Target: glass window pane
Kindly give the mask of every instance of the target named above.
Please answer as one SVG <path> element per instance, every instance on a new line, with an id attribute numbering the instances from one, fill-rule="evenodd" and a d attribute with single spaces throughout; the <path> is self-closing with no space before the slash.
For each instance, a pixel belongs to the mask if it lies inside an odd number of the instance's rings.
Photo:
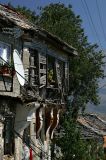
<path id="1" fill-rule="evenodd" d="M 6 62 L 9 62 L 9 59 L 10 59 L 10 46 L 9 45 L 1 42 L 0 42 L 0 56 L 2 59 L 0 59 L 0 63 L 5 64 Z M 4 59 L 2 60 L 2 59 Z M 4 61 L 3 61 L 4 60 Z"/>

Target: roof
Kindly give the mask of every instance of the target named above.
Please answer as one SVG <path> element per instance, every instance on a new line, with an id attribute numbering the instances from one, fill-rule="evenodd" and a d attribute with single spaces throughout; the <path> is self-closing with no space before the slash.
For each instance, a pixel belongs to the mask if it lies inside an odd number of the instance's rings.
<path id="1" fill-rule="evenodd" d="M 0 16 L 3 17 L 4 20 L 4 18 L 9 20 L 18 26 L 24 29 L 31 29 L 35 30 L 36 29 L 34 25 L 31 23 L 23 16 L 19 13 L 17 12 L 13 9 L 12 9 L 5 5 L 0 4 Z"/>
<path id="2" fill-rule="evenodd" d="M 7 19 L 19 27 L 23 29 L 32 30 L 37 32 L 43 36 L 45 37 L 45 36 L 55 41 L 61 45 L 63 50 L 64 50 L 69 53 L 76 55 L 77 55 L 77 53 L 76 49 L 72 47 L 72 46 L 65 42 L 55 35 L 54 35 L 51 33 L 42 28 L 40 28 L 27 20 L 24 16 L 19 13 L 14 10 L 16 9 L 11 9 L 11 8 L 5 5 L 0 4 L 0 17 L 5 20 Z"/>
<path id="3" fill-rule="evenodd" d="M 90 133 L 91 132 L 100 136 L 102 136 L 106 135 L 106 121 L 104 120 L 99 116 L 95 114 L 86 114 L 84 115 L 80 115 L 77 120 L 79 123 L 79 124 L 83 126 L 83 132 L 84 134 L 84 130 L 88 129 L 88 137 Z"/>

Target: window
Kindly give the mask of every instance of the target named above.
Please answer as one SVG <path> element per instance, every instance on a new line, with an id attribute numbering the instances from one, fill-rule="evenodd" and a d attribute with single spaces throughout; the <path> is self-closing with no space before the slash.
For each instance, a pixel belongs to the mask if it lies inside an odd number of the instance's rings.
<path id="1" fill-rule="evenodd" d="M 55 58 L 51 56 L 48 55 L 48 69 L 47 67 L 48 71 L 47 70 L 48 78 L 48 86 L 50 86 L 55 87 L 56 83 L 56 77 L 55 64 Z"/>
<path id="2" fill-rule="evenodd" d="M 0 42 L 0 56 L 2 59 L 0 59 L 0 64 L 3 64 L 4 65 L 5 63 L 10 61 L 10 57 L 12 56 L 10 55 L 10 50 L 11 50 L 10 45 L 7 44 L 2 42 Z M 2 60 L 2 59 L 4 59 Z M 4 61 L 3 61 L 4 60 Z"/>
<path id="3" fill-rule="evenodd" d="M 51 56 L 48 56 L 48 85 L 51 86 L 57 87 L 62 89 L 63 84 L 64 86 L 65 72 L 65 62 L 62 61 Z"/>
<path id="4" fill-rule="evenodd" d="M 63 89 L 64 85 L 65 75 L 65 63 L 59 60 L 57 60 L 56 63 L 56 72 L 57 76 L 58 86 L 59 88 Z"/>

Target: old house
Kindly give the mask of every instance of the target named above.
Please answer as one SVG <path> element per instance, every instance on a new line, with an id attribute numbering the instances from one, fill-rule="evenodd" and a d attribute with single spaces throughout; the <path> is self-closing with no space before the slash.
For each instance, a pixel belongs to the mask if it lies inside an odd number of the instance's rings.
<path id="1" fill-rule="evenodd" d="M 80 130 L 81 128 L 81 133 L 83 137 L 83 138 L 88 140 L 93 139 L 97 141 L 98 142 L 103 143 L 103 137 L 106 136 L 106 120 L 103 118 L 104 117 L 96 114 L 92 114 L 88 113 L 87 115 L 87 113 L 83 115 L 79 115 L 78 119 L 77 120 L 77 121 L 79 125 Z"/>
<path id="2" fill-rule="evenodd" d="M 25 157 L 24 151 L 27 153 L 29 148 L 30 148 L 34 158 L 39 159 L 51 159 L 51 153 L 50 144 L 53 137 L 53 133 L 55 129 L 59 122 L 59 114 L 61 109 L 65 107 L 65 102 L 68 91 L 69 81 L 69 58 L 77 54 L 76 50 L 74 48 L 55 36 L 43 29 L 37 27 L 31 23 L 23 16 L 18 13 L 14 10 L 9 8 L 8 6 L 0 5 L 0 158 L 2 159 L 8 155 L 12 156 L 16 160 L 21 160 L 24 155 Z"/>

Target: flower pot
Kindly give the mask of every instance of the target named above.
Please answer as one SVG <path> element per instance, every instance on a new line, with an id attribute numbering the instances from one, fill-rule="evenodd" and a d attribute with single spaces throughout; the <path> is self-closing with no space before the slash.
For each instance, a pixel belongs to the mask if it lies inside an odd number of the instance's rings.
<path id="1" fill-rule="evenodd" d="M 15 75 L 15 70 L 10 68 L 7 66 L 4 65 L 0 67 L 0 74 L 4 76 L 10 76 L 8 77 L 13 76 Z"/>

